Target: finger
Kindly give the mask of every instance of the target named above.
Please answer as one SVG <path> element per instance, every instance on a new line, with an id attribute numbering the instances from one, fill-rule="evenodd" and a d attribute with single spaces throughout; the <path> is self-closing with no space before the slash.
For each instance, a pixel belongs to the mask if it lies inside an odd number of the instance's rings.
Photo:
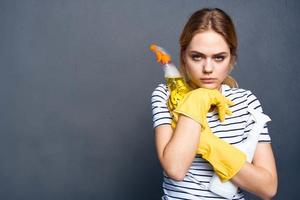
<path id="1" fill-rule="evenodd" d="M 232 115 L 232 111 L 229 109 L 227 105 L 223 108 L 225 109 L 222 111 L 222 117 L 221 115 L 222 120 L 221 121 L 225 120 L 225 117 L 226 115 L 231 116 Z"/>
<path id="2" fill-rule="evenodd" d="M 227 105 L 232 106 L 235 104 L 235 103 L 230 100 L 229 99 L 225 97 Z"/>
<path id="3" fill-rule="evenodd" d="M 226 110 L 226 114 L 230 116 L 232 115 L 232 112 L 229 108 Z"/>
<path id="4" fill-rule="evenodd" d="M 218 107 L 218 113 L 220 121 L 223 122 L 225 119 L 226 110 L 227 110 L 224 104 L 220 104 Z"/>

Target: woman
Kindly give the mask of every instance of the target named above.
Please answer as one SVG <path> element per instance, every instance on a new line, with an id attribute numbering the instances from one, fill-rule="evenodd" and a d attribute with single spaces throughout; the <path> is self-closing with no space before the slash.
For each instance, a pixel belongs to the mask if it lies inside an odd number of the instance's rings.
<path id="1" fill-rule="evenodd" d="M 189 86 L 194 89 L 201 88 L 213 89 L 217 90 L 228 99 L 235 104 L 229 107 L 232 112 L 232 116 L 227 116 L 224 122 L 219 121 L 217 111 L 210 109 L 207 115 L 207 120 L 210 128 L 214 135 L 223 140 L 231 144 L 232 148 L 247 139 L 247 135 L 254 123 L 247 109 L 252 108 L 262 112 L 262 108 L 259 101 L 251 91 L 237 88 L 236 81 L 228 75 L 233 68 L 237 55 L 237 39 L 234 26 L 230 18 L 223 10 L 216 9 L 203 9 L 196 12 L 192 15 L 185 26 L 180 38 L 180 45 L 181 49 L 180 53 L 181 69 Z M 156 137 L 156 147 L 159 160 L 164 170 L 164 178 L 163 185 L 164 195 L 161 199 L 225 199 L 207 190 L 208 185 L 212 176 L 213 176 L 215 167 L 200 155 L 196 154 L 203 129 L 199 123 L 192 117 L 187 114 L 180 112 L 176 128 L 173 130 L 171 126 L 172 118 L 170 113 L 166 105 L 169 93 L 165 85 L 161 84 L 152 93 L 152 101 L 153 119 Z M 277 175 L 274 157 L 271 146 L 271 141 L 266 125 L 259 137 L 259 142 L 256 149 L 252 163 L 241 161 L 242 164 L 232 175 L 229 180 L 239 187 L 250 192 L 263 199 L 270 199 L 276 194 L 277 188 Z M 240 189 L 233 199 L 244 199 L 243 193 Z"/>

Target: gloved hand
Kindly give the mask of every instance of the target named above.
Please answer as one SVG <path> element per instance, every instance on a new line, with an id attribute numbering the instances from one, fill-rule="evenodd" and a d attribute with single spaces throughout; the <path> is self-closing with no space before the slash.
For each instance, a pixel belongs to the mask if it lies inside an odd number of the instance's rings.
<path id="1" fill-rule="evenodd" d="M 242 167 L 246 160 L 246 155 L 242 152 L 216 136 L 212 133 L 209 127 L 206 119 L 207 113 L 212 105 L 215 105 L 217 109 L 219 116 L 221 122 L 225 119 L 225 114 L 231 115 L 231 111 L 229 110 L 228 106 L 233 104 L 230 100 L 223 96 L 219 91 L 215 90 L 207 89 L 203 88 L 199 88 L 188 93 L 179 105 L 174 111 L 174 115 L 175 119 L 178 119 L 178 115 L 181 114 L 185 115 L 191 118 L 197 122 L 201 124 L 202 128 L 200 138 L 199 146 L 197 150 L 197 153 L 202 155 L 202 157 L 212 164 L 215 171 L 222 181 L 226 181 L 233 177 Z"/>
<path id="2" fill-rule="evenodd" d="M 198 146 L 197 153 L 202 155 L 202 157 L 210 163 L 213 167 L 215 172 L 220 178 L 222 182 L 228 181 L 230 179 L 240 170 L 245 163 L 247 158 L 245 153 L 221 139 L 214 135 L 209 127 L 201 131 L 200 137 L 200 141 Z"/>
<path id="3" fill-rule="evenodd" d="M 219 116 L 220 121 L 224 121 L 226 114 L 231 116 L 231 112 L 228 107 L 234 104 L 217 90 L 208 89 L 204 88 L 200 88 L 193 90 L 186 94 L 184 98 L 179 104 L 177 108 L 173 112 L 175 121 L 177 121 L 179 114 L 183 114 L 191 118 L 200 124 L 201 124 L 203 130 L 208 127 L 207 119 L 206 121 L 207 114 L 211 106 L 215 105 L 217 109 Z"/>
<path id="4" fill-rule="evenodd" d="M 260 134 L 264 128 L 265 124 L 269 121 L 271 120 L 268 116 L 262 113 L 261 112 L 251 108 L 248 108 L 248 110 L 251 114 L 255 122 L 255 123 L 248 135 L 247 139 L 235 146 L 237 148 L 245 153 L 247 157 L 247 162 L 251 163 L 254 155 Z M 230 181 L 228 181 L 224 183 L 222 183 L 218 176 L 215 173 L 211 180 L 209 186 L 209 190 L 227 199 L 233 199 L 238 189 L 239 188 Z"/>

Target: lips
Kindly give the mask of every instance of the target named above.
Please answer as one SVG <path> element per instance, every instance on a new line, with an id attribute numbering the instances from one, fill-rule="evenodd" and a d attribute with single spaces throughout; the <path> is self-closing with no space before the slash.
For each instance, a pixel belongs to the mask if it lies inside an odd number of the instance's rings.
<path id="1" fill-rule="evenodd" d="M 200 78 L 200 80 L 204 83 L 211 83 L 215 82 L 216 79 L 214 78 Z"/>

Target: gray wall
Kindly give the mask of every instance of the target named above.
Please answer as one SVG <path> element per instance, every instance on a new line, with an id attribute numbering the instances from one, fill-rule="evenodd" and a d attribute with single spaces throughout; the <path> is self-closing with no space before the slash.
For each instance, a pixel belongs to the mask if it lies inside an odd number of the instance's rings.
<path id="1" fill-rule="evenodd" d="M 229 13 L 235 22 L 239 38 L 239 58 L 237 68 L 233 73 L 242 88 L 251 89 L 260 99 L 266 112 L 273 120 L 269 127 L 277 162 L 279 177 L 279 190 L 276 199 L 294 199 L 298 196 L 300 159 L 299 154 L 299 94 L 299 53 L 300 49 L 299 26 L 300 1 L 203 1 L 195 0 L 149 1 L 133 0 L 129 1 L 115 0 L 104 1 L 84 0 L 25 0 L 0 0 L 0 183 L 0 199 L 55 199 L 59 200 L 128 199 L 159 199 L 161 195 L 161 169 L 156 157 L 151 117 L 150 96 L 153 89 L 164 80 L 160 66 L 155 63 L 154 56 L 148 49 L 149 44 L 156 42 L 169 50 L 178 65 L 178 37 L 189 15 L 196 10 L 205 7 L 220 7 Z"/>

